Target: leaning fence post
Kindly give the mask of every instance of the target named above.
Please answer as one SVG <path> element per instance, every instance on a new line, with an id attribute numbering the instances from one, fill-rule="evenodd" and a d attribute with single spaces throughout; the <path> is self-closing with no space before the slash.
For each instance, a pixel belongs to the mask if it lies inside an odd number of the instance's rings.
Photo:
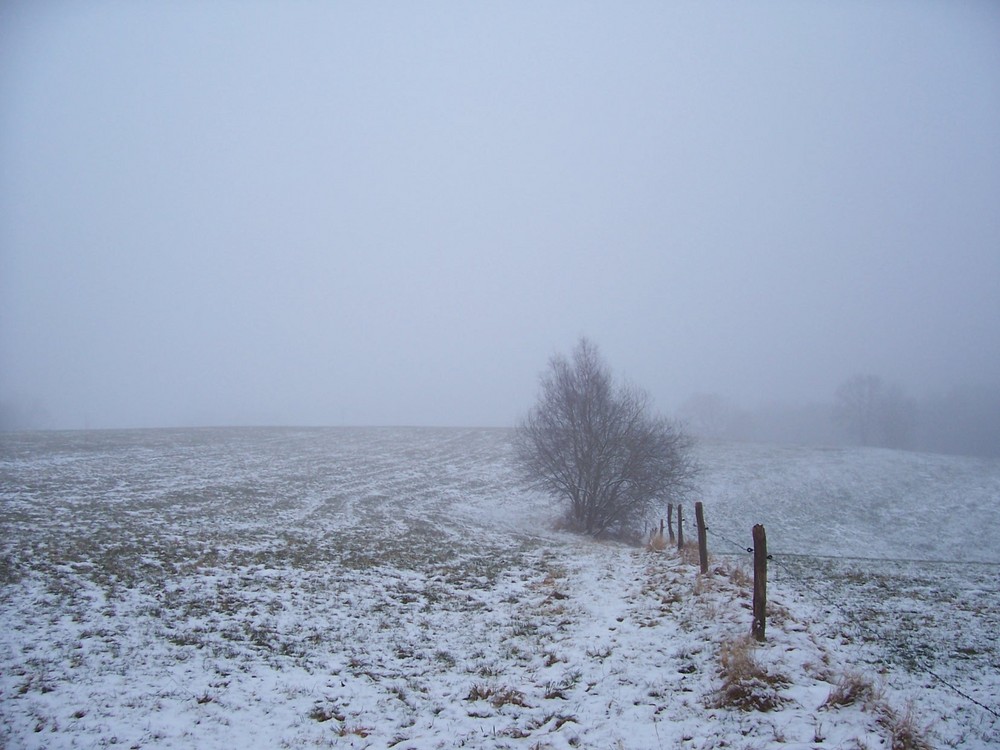
<path id="1" fill-rule="evenodd" d="M 673 503 L 668 503 L 668 509 L 667 522 L 669 535 L 669 539 L 670 543 L 674 543 L 675 539 L 675 536 L 673 528 Z"/>
<path id="2" fill-rule="evenodd" d="M 678 528 L 677 533 L 677 544 L 678 550 L 682 550 L 684 542 L 683 540 L 682 513 L 682 505 L 678 503 L 677 510 L 677 524 Z"/>
<path id="3" fill-rule="evenodd" d="M 704 518 L 703 505 L 701 501 L 695 502 L 695 510 L 697 526 L 700 568 L 702 574 L 706 574 L 708 570 L 707 538 Z"/>
<path id="4" fill-rule="evenodd" d="M 752 636 L 757 642 L 765 642 L 766 608 L 767 551 L 765 529 L 763 525 L 757 524 L 752 528 L 754 561 L 753 610 Z"/>

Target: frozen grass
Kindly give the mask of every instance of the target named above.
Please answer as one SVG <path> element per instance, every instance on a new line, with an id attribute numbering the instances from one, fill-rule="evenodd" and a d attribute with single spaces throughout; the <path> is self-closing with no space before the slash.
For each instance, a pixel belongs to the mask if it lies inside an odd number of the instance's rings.
<path id="1" fill-rule="evenodd" d="M 971 458 L 867 448 L 818 448 L 711 442 L 698 445 L 698 456 L 705 468 L 701 481 L 709 527 L 745 547 L 751 545 L 750 530 L 754 522 L 767 527 L 769 552 L 842 558 L 882 558 L 1000 563 L 1000 459 Z"/>
<path id="2" fill-rule="evenodd" d="M 748 652 L 775 702 L 769 709 L 717 700 L 741 669 L 737 645 L 749 629 L 747 561 L 716 556 L 706 577 L 668 546 L 661 553 L 589 541 L 548 530 L 551 510 L 516 487 L 510 470 L 508 432 L 474 430 L 201 430 L 2 436 L 0 451 L 0 741 L 7 748 L 116 745 L 129 748 L 330 747 L 576 747 L 669 748 L 810 746 L 859 747 L 922 741 L 929 723 L 938 744 L 982 748 L 999 740 L 996 727 L 899 657 L 913 651 L 986 702 L 996 702 L 996 568 L 787 558 L 774 572 L 769 642 Z M 848 668 L 885 675 L 885 710 L 872 711 L 864 699 L 828 704 Z M 870 626 L 861 631 L 830 601 L 849 600 Z M 726 499 L 704 496 L 710 527 L 718 518 Z M 725 465 L 707 469 L 714 487 Z M 996 476 L 984 470 L 980 485 L 990 487 Z M 785 477 L 792 493 L 798 470 Z"/>

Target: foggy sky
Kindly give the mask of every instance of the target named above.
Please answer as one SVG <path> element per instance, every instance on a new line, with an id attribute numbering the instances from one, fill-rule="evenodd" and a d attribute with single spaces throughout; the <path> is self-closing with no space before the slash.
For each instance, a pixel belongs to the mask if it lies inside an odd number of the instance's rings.
<path id="1" fill-rule="evenodd" d="M 55 427 L 226 424 L 510 425 L 531 406 L 547 359 L 587 334 L 616 371 L 649 391 L 665 412 L 696 392 L 717 392 L 748 406 L 766 400 L 829 400 L 838 383 L 857 372 L 873 372 L 917 395 L 963 383 L 1000 383 L 1000 5 L 993 2 L 289 3 L 7 2 L 0 11 L 0 402 L 43 405 Z"/>

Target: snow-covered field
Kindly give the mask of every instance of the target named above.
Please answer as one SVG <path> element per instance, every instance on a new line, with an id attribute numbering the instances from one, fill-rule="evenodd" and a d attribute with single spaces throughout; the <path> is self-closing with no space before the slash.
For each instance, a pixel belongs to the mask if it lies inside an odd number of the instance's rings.
<path id="1" fill-rule="evenodd" d="M 443 429 L 231 429 L 0 435 L 0 745 L 19 747 L 232 748 L 324 747 L 469 748 L 882 748 L 909 717 L 938 747 L 1000 747 L 1000 609 L 1000 462 L 891 452 L 710 444 L 699 447 L 714 572 L 705 578 L 672 551 L 659 554 L 550 531 L 551 508 L 518 486 L 511 469 L 508 431 Z M 747 693 L 776 702 L 770 711 L 742 710 L 722 700 L 721 656 L 733 662 L 750 622 L 747 578 L 749 529 L 764 522 L 772 553 L 768 643 L 748 652 L 766 672 Z M 823 703 L 845 675 L 870 680 L 882 697 L 836 708 Z M 942 684 L 942 678 L 990 711 Z"/>

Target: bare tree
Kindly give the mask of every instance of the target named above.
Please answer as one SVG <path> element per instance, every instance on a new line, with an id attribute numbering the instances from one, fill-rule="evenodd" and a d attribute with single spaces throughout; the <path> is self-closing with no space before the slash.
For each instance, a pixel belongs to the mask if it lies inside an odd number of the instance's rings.
<path id="1" fill-rule="evenodd" d="M 717 439 L 731 437 L 739 418 L 739 409 L 728 399 L 716 393 L 696 393 L 686 400 L 679 409 L 677 415 L 694 435 L 702 438 Z"/>
<path id="2" fill-rule="evenodd" d="M 912 399 L 906 397 L 901 387 L 895 384 L 887 385 L 876 375 L 855 375 L 840 385 L 835 394 L 834 417 L 840 427 L 862 445 L 900 448 L 909 446 L 915 425 L 916 407 Z"/>
<path id="3" fill-rule="evenodd" d="M 858 374 L 852 377 L 840 385 L 835 393 L 834 419 L 849 435 L 862 445 L 874 445 L 875 440 L 878 404 L 882 388 L 882 381 L 878 376 Z"/>
<path id="4" fill-rule="evenodd" d="M 884 396 L 880 415 L 882 427 L 883 446 L 894 448 L 912 448 L 917 420 L 917 406 L 915 400 L 905 395 L 901 386 L 892 383 L 886 389 Z"/>
<path id="5" fill-rule="evenodd" d="M 593 535 L 628 532 L 646 522 L 657 503 L 678 499 L 691 489 L 696 470 L 691 454 L 692 440 L 671 421 L 650 413 L 648 396 L 637 388 L 614 385 L 611 374 L 594 344 L 582 338 L 569 359 L 561 355 L 554 356 L 542 377 L 539 401 L 519 426 L 516 441 L 517 456 L 527 478 L 538 488 L 566 503 L 566 520 L 572 529 Z"/>

